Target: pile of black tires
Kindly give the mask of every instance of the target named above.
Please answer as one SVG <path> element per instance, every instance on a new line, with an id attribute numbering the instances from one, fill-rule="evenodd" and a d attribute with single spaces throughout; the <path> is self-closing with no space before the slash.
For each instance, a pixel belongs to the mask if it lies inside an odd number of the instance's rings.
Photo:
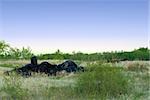
<path id="1" fill-rule="evenodd" d="M 32 72 L 40 73 L 44 73 L 48 75 L 48 76 L 52 76 L 52 75 L 56 76 L 56 73 L 59 72 L 65 71 L 66 73 L 77 72 L 84 72 L 84 67 L 80 66 L 76 66 L 78 65 L 74 62 L 70 60 L 68 60 L 62 63 L 57 65 L 53 64 L 51 64 L 48 62 L 46 62 L 46 61 L 39 64 L 38 65 L 37 58 L 36 56 L 35 56 L 31 58 L 31 63 L 27 64 L 26 65 L 19 68 L 16 68 L 10 71 L 6 71 L 5 74 L 10 75 L 10 72 L 14 72 L 15 71 L 16 73 L 26 77 L 31 76 L 32 76 Z"/>

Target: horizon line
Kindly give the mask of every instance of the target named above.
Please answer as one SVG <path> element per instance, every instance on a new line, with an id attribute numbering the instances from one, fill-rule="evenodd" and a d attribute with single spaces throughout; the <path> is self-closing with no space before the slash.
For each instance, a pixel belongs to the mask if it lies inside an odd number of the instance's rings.
<path id="1" fill-rule="evenodd" d="M 42 52 L 44 51 L 40 52 L 36 51 L 31 48 L 30 48 L 32 53 L 34 54 L 38 54 L 36 55 L 41 54 L 51 54 L 55 53 L 59 50 L 60 53 L 67 54 L 80 53 L 89 54 L 98 53 L 111 52 L 131 52 L 138 49 L 142 48 L 146 48 L 150 49 L 147 45 L 147 47 L 142 46 L 140 47 L 134 48 L 131 50 L 120 50 L 122 49 L 118 50 L 109 50 L 95 51 L 91 51 L 89 52 L 85 51 L 75 50 L 67 52 L 66 52 L 63 50 L 59 49 L 55 50 L 50 50 L 46 51 Z"/>

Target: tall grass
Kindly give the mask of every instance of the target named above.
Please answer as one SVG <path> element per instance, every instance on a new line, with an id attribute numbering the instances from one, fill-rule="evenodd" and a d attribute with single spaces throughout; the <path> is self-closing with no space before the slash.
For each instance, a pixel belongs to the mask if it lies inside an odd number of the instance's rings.
<path id="1" fill-rule="evenodd" d="M 17 99 L 22 100 L 26 99 L 35 100 L 39 99 L 44 100 L 94 100 L 92 99 L 98 100 L 115 99 L 124 100 L 128 99 L 135 100 L 141 100 L 148 99 L 149 87 L 149 78 L 150 78 L 149 74 L 147 70 L 139 69 L 125 70 L 129 66 L 127 63 L 125 68 L 123 67 L 118 67 L 114 65 L 116 64 L 110 64 L 98 62 L 94 63 L 87 63 L 88 67 L 84 67 L 86 71 L 84 73 L 68 74 L 52 77 L 43 76 L 39 74 L 36 74 L 29 78 L 25 78 L 11 74 L 13 75 L 4 77 L 3 82 L 3 86 L 0 90 L 0 96 L 4 98 L 7 97 L 13 99 Z M 137 67 L 137 63 L 132 65 L 131 64 L 132 68 Z M 144 65 L 144 67 L 148 68 L 150 66 Z"/>
<path id="2" fill-rule="evenodd" d="M 19 78 L 21 77 L 18 76 L 15 76 L 11 77 L 4 77 L 3 82 L 3 86 L 0 90 L 1 97 L 5 99 L 7 98 L 8 99 L 14 99 L 19 100 L 23 98 L 25 99 L 28 93 L 27 90 L 21 87 L 21 82 Z"/>
<path id="3" fill-rule="evenodd" d="M 149 71 L 149 67 L 150 67 L 149 63 L 145 63 L 133 62 L 135 63 L 131 62 L 133 63 L 129 62 L 131 63 L 126 64 L 126 67 L 128 71 L 142 72 L 148 72 Z"/>
<path id="4" fill-rule="evenodd" d="M 88 72 L 82 73 L 84 74 L 79 75 L 77 82 L 76 92 L 82 97 L 82 96 L 90 98 L 95 98 L 99 97 L 105 99 L 103 98 L 110 97 L 115 98 L 121 95 L 124 95 L 129 93 L 130 88 L 129 81 L 129 77 L 125 76 L 122 72 L 123 72 L 123 68 L 117 67 L 111 67 L 108 65 L 102 65 L 98 66 L 94 66 L 94 69 L 90 70 L 92 68 L 90 68 Z"/>

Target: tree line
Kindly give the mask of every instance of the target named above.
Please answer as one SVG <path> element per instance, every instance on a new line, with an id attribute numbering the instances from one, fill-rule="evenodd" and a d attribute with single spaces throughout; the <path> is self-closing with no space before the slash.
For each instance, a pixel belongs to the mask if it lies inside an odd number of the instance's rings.
<path id="1" fill-rule="evenodd" d="M 129 61 L 138 60 L 150 60 L 150 49 L 142 47 L 129 52 L 123 51 L 108 52 L 98 53 L 93 53 L 89 54 L 80 52 L 75 53 L 75 52 L 71 54 L 67 53 L 64 53 L 59 50 L 58 50 L 54 53 L 43 54 L 35 55 L 39 58 L 37 59 L 44 60 L 50 59 L 55 60 L 61 60 L 68 59 L 77 60 L 88 61 L 92 61 L 103 60 L 108 62 L 115 61 L 120 61 L 131 60 Z M 4 41 L 0 41 L 0 59 L 30 59 L 34 54 L 30 48 L 29 47 L 27 48 L 23 47 L 22 49 L 14 48 L 12 47 Z"/>
<path id="2" fill-rule="evenodd" d="M 0 59 L 29 59 L 31 56 L 35 55 L 30 51 L 32 51 L 29 47 L 27 48 L 23 47 L 20 49 L 12 47 L 4 41 L 0 41 Z"/>

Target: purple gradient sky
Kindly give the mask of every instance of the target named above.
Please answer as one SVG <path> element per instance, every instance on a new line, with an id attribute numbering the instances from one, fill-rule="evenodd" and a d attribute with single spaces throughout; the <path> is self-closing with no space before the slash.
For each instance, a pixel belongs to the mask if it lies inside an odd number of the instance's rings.
<path id="1" fill-rule="evenodd" d="M 11 45 L 19 48 L 23 46 L 27 47 L 28 45 L 32 48 L 35 53 L 49 52 L 53 52 L 59 49 L 64 52 L 78 51 L 91 53 L 92 52 L 96 52 L 120 50 L 132 50 L 139 47 L 148 47 L 148 0 L 0 0 L 0 40 L 4 40 Z"/>

